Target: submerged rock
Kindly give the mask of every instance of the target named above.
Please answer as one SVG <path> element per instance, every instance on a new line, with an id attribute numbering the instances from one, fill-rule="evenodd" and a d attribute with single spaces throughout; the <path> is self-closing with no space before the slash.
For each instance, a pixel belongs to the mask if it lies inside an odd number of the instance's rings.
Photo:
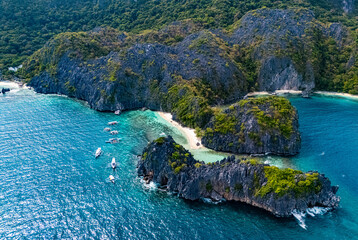
<path id="1" fill-rule="evenodd" d="M 10 91 L 10 88 L 2 88 L 1 93 L 4 94 L 5 94 L 5 93 Z"/>
<path id="2" fill-rule="evenodd" d="M 338 187 L 332 186 L 330 180 L 323 175 L 316 172 L 312 172 L 304 173 L 300 171 L 289 169 L 282 170 L 265 164 L 260 164 L 253 160 L 243 160 L 237 159 L 233 156 L 214 163 L 207 164 L 195 160 L 191 154 L 180 145 L 175 142 L 171 136 L 157 139 L 148 145 L 144 150 L 141 158 L 138 163 L 138 175 L 143 177 L 148 183 L 152 181 L 171 192 L 177 193 L 180 197 L 191 200 L 198 200 L 202 198 L 209 198 L 214 201 L 226 200 L 246 203 L 266 210 L 280 217 L 286 217 L 291 216 L 293 211 L 304 211 L 315 206 L 326 207 L 334 209 L 338 206 L 340 199 L 336 194 Z"/>

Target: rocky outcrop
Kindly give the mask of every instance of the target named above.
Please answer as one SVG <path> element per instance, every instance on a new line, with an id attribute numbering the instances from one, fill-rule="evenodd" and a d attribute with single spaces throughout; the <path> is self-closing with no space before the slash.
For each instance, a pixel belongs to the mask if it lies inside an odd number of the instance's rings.
<path id="1" fill-rule="evenodd" d="M 243 154 L 269 154 L 290 156 L 298 154 L 301 144 L 298 120 L 298 115 L 296 109 L 292 106 L 288 100 L 282 97 L 273 97 L 256 98 L 243 100 L 223 110 L 215 115 L 207 125 L 204 135 L 202 139 L 202 144 L 207 147 L 215 150 Z"/>
<path id="2" fill-rule="evenodd" d="M 177 193 L 180 197 L 191 200 L 198 200 L 202 198 L 209 198 L 215 201 L 226 200 L 246 203 L 266 210 L 280 217 L 287 217 L 291 215 L 294 210 L 298 211 L 302 211 L 315 206 L 334 208 L 338 206 L 340 199 L 336 194 L 338 187 L 332 186 L 330 181 L 322 174 L 314 172 L 304 173 L 290 169 L 283 170 L 264 164 L 260 164 L 252 160 L 243 160 L 237 159 L 233 156 L 211 164 L 206 164 L 196 161 L 190 153 L 177 143 L 170 136 L 166 138 L 161 138 L 149 144 L 144 150 L 141 158 L 138 163 L 138 175 L 143 176 L 144 180 L 148 183 L 152 181 L 168 191 Z"/>

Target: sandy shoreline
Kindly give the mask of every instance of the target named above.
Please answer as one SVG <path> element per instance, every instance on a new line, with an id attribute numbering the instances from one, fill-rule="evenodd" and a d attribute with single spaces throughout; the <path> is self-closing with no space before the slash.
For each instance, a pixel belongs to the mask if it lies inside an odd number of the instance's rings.
<path id="1" fill-rule="evenodd" d="M 304 92 L 297 90 L 277 90 L 274 92 L 270 93 L 266 91 L 256 92 L 252 92 L 247 94 L 245 97 L 262 96 L 268 95 L 285 94 L 294 94 L 294 95 L 298 94 L 302 94 Z"/>
<path id="2" fill-rule="evenodd" d="M 313 93 L 326 96 L 340 97 L 349 98 L 358 100 L 358 95 L 356 95 L 345 93 L 330 92 L 324 91 L 317 91 Z"/>
<path id="3" fill-rule="evenodd" d="M 203 148 L 203 147 L 200 140 L 196 135 L 195 130 L 190 128 L 184 127 L 177 122 L 172 119 L 172 114 L 168 113 L 161 112 L 157 112 L 161 117 L 169 123 L 176 128 L 185 135 L 189 144 L 191 150 L 192 149 L 199 149 Z M 197 144 L 199 141 L 200 145 L 198 147 Z"/>

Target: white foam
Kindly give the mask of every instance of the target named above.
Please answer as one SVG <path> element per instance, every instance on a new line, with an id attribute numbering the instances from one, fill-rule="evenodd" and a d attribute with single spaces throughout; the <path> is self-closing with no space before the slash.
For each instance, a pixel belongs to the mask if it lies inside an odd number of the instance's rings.
<path id="1" fill-rule="evenodd" d="M 213 201 L 212 199 L 208 198 L 200 198 L 200 200 L 207 204 L 215 204 L 215 205 L 226 201 L 226 199 L 224 199 L 224 198 L 218 201 Z"/>
<path id="2" fill-rule="evenodd" d="M 304 229 L 307 230 L 307 226 L 305 222 L 305 217 L 306 219 L 307 214 L 312 217 L 314 217 L 318 215 L 323 215 L 329 211 L 331 210 L 331 208 L 319 207 L 314 207 L 312 208 L 308 208 L 303 212 L 296 210 L 296 209 L 292 211 L 292 215 L 298 220 L 299 226 L 300 226 Z"/>
<path id="3" fill-rule="evenodd" d="M 148 184 L 142 179 L 141 178 L 141 183 L 142 181 L 143 185 L 146 189 L 153 190 L 157 190 L 158 188 L 157 184 L 152 181 Z"/>
<path id="4" fill-rule="evenodd" d="M 299 211 L 295 209 L 295 210 L 292 211 L 293 216 L 298 220 L 299 226 L 306 230 L 307 230 L 307 224 L 306 226 L 305 221 L 306 213 L 302 212 Z"/>
<path id="5" fill-rule="evenodd" d="M 325 154 L 325 152 L 323 152 L 319 155 L 322 156 L 326 155 Z"/>
<path id="6" fill-rule="evenodd" d="M 18 89 L 19 87 L 19 85 L 17 83 L 8 81 L 0 81 L 0 87 L 8 88 L 13 89 Z"/>
<path id="7" fill-rule="evenodd" d="M 330 208 L 318 207 L 312 207 L 314 208 L 310 208 L 306 209 L 306 213 L 313 217 L 317 215 L 322 215 L 326 213 L 330 210 Z"/>

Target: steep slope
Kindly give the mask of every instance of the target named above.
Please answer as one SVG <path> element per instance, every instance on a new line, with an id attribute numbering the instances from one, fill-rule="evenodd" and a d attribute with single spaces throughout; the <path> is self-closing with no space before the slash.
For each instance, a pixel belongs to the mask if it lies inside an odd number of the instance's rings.
<path id="1" fill-rule="evenodd" d="M 85 96 L 76 92 L 71 93 L 64 87 L 64 83 L 73 86 L 72 90 L 81 88 L 74 79 L 90 79 L 92 85 L 97 85 L 96 82 L 111 79 L 109 86 L 97 88 L 105 91 L 105 96 L 120 94 L 126 90 L 117 89 L 115 94 L 112 85 L 119 82 L 137 82 L 132 85 L 146 90 L 150 84 L 158 84 L 160 92 L 166 92 L 176 76 L 186 80 L 199 79 L 218 95 L 217 102 L 234 102 L 250 91 L 301 90 L 309 94 L 315 86 L 321 90 L 345 90 L 341 75 L 350 70 L 355 63 L 353 43 L 346 29 L 341 24 L 333 24 L 326 26 L 316 20 L 312 11 L 299 9 L 287 10 L 279 10 L 261 9 L 247 14 L 227 32 L 219 29 L 211 31 L 203 29 L 202 25 L 188 21 L 171 25 L 159 31 L 152 31 L 138 35 L 128 35 L 108 29 L 104 29 L 80 34 L 74 33 L 62 34 L 53 39 L 42 49 L 37 52 L 24 64 L 27 77 L 38 75 L 45 70 L 43 74 L 31 80 L 31 84 L 40 92 L 57 92 L 67 94 L 87 100 L 92 107 L 101 110 L 113 110 L 117 108 L 129 109 L 144 106 L 148 100 L 148 96 L 141 96 L 142 90 L 135 91 L 135 96 L 139 95 L 142 100 L 132 106 L 112 98 L 112 103 L 108 103 L 98 92 L 95 98 L 90 100 Z M 81 38 L 87 39 L 89 43 L 85 44 Z M 96 39 L 98 35 L 107 41 Z M 51 85 L 51 91 L 44 88 Z M 94 53 L 89 50 L 93 45 Z M 356 88 L 354 82 L 350 88 Z M 104 72 L 97 75 L 93 72 Z M 74 41 L 77 37 L 82 41 Z M 158 83 L 151 83 L 154 79 Z M 56 83 L 56 87 L 49 82 Z M 66 42 L 66 38 L 72 39 Z M 142 79 L 139 83 L 136 79 Z"/>
<path id="2" fill-rule="evenodd" d="M 263 97 L 253 99 L 243 100 L 217 113 L 206 126 L 202 140 L 202 144 L 212 149 L 226 152 L 252 154 L 252 153 L 261 154 L 290 155 L 295 155 L 299 152 L 301 140 L 298 128 L 298 114 L 288 100 L 282 97 Z"/>

